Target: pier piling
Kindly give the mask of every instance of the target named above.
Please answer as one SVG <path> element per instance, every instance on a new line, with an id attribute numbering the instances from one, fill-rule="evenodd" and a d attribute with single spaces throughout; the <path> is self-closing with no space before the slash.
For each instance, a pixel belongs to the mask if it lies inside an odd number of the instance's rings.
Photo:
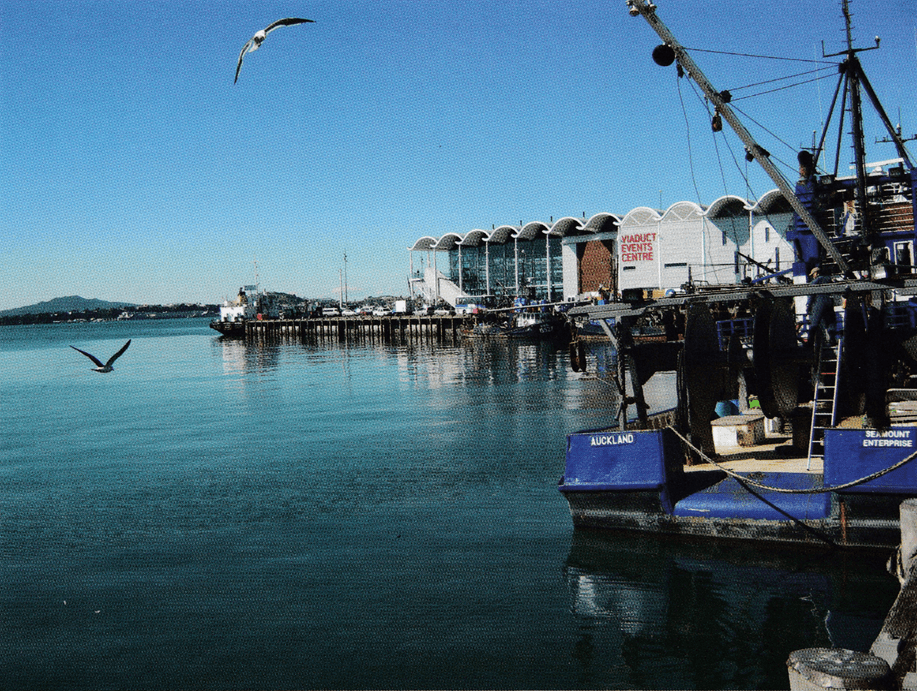
<path id="1" fill-rule="evenodd" d="M 356 317 L 330 317 L 279 319 L 265 319 L 249 321 L 245 323 L 245 336 L 261 338 L 292 334 L 304 339 L 368 342 L 382 342 L 422 340 L 432 343 L 455 342 L 461 335 L 463 317 L 455 315 L 406 315 L 376 316 L 363 315 Z"/>

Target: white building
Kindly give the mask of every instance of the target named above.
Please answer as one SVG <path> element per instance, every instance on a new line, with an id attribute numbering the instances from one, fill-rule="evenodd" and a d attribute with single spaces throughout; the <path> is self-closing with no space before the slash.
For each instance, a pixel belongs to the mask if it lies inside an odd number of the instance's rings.
<path id="1" fill-rule="evenodd" d="M 792 209 L 776 189 L 754 204 L 732 194 L 722 197 L 706 207 L 687 201 L 677 202 L 664 211 L 639 206 L 622 216 L 602 212 L 588 219 L 567 217 L 549 223 L 533 222 L 518 226 L 501 226 L 490 231 L 474 230 L 466 234 L 448 233 L 439 238 L 424 236 L 410 248 L 412 283 L 428 300 L 443 299 L 453 303 L 458 295 L 510 297 L 520 295 L 552 301 L 565 300 L 604 289 L 619 295 L 624 291 L 640 290 L 659 294 L 679 289 L 686 283 L 728 284 L 790 269 L 794 254 L 786 234 L 792 223 Z M 422 253 L 419 270 L 415 267 L 414 253 Z"/>

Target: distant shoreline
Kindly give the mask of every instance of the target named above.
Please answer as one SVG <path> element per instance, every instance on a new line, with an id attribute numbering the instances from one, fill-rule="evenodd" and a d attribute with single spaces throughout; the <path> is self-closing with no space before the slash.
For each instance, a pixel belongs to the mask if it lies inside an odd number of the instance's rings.
<path id="1" fill-rule="evenodd" d="M 219 307 L 215 305 L 181 305 L 159 306 L 148 305 L 134 307 L 95 309 L 76 311 L 32 313 L 0 316 L 0 326 L 70 323 L 95 323 L 117 321 L 135 321 L 159 319 L 192 318 L 214 318 L 219 316 Z"/>

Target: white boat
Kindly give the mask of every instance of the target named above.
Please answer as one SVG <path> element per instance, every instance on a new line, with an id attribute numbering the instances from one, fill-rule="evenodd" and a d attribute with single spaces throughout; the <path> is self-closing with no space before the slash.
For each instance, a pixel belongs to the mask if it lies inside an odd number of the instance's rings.
<path id="1" fill-rule="evenodd" d="M 242 286 L 234 300 L 225 300 L 220 307 L 220 318 L 211 322 L 209 326 L 224 335 L 244 335 L 246 322 L 266 318 L 275 318 L 279 316 L 279 308 L 273 295 L 260 290 L 257 285 Z"/>

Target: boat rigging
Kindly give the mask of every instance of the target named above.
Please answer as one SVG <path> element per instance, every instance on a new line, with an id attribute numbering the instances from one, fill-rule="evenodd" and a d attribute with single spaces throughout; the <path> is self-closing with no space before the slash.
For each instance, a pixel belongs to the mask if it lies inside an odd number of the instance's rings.
<path id="1" fill-rule="evenodd" d="M 731 537 L 801 541 L 820 540 L 833 545 L 876 545 L 897 540 L 894 524 L 901 497 L 917 496 L 917 463 L 910 462 L 917 439 L 917 279 L 915 220 L 917 216 L 917 174 L 899 131 L 892 126 L 860 64 L 858 54 L 879 47 L 857 48 L 853 45 L 848 0 L 842 0 L 846 27 L 846 49 L 824 58 L 842 56 L 831 112 L 841 100 L 840 131 L 847 111 L 852 121 L 856 174 L 817 173 L 832 116 L 817 143 L 798 152 L 801 179 L 792 186 L 737 117 L 729 91 L 718 91 L 659 17 L 650 0 L 626 0 L 631 16 L 642 16 L 664 42 L 652 51 L 655 63 L 676 68 L 696 83 L 714 108 L 714 131 L 726 121 L 743 143 L 748 161 L 755 160 L 765 170 L 794 212 L 784 233 L 794 252 L 793 269 L 746 281 L 716 286 L 690 282 L 662 298 L 650 289 L 632 288 L 615 303 L 573 308 L 569 316 L 598 324 L 616 347 L 617 361 L 612 383 L 620 395 L 612 427 L 568 435 L 566 470 L 559 488 L 568 501 L 575 525 Z M 866 164 L 861 89 L 876 110 L 899 156 L 880 164 Z M 658 372 L 673 373 L 675 410 L 650 416 L 642 388 Z M 743 465 L 727 478 L 708 461 L 720 455 L 724 432 L 731 433 Z M 759 456 L 766 421 L 793 434 L 782 456 Z M 589 366 L 580 341 L 569 346 L 575 372 Z M 723 402 L 736 405 L 741 415 L 720 417 L 716 411 Z M 793 503 L 785 496 L 819 495 L 817 503 Z M 743 479 L 747 475 L 766 490 L 754 493 Z M 646 325 L 656 325 L 653 339 L 643 339 Z M 791 274 L 792 284 L 776 282 Z M 744 253 L 736 238 L 736 257 Z"/>

